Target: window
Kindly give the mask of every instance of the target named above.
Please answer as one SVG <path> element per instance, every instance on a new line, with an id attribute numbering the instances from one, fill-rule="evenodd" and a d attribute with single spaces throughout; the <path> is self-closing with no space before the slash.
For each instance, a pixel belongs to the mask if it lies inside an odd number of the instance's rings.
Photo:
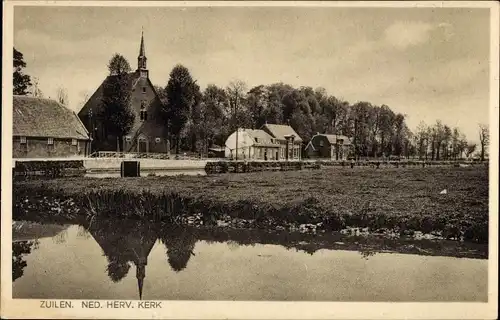
<path id="1" fill-rule="evenodd" d="M 72 145 L 75 146 L 77 145 L 77 139 L 72 139 Z"/>
<path id="2" fill-rule="evenodd" d="M 131 137 L 130 136 L 126 136 L 125 139 L 126 142 L 131 142 Z"/>
<path id="3" fill-rule="evenodd" d="M 343 144 L 343 139 L 338 139 L 337 142 L 339 144 Z"/>
<path id="4" fill-rule="evenodd" d="M 143 121 L 147 120 L 147 112 L 145 108 L 145 101 L 141 101 L 141 107 L 140 116 L 140 120 Z"/>
<path id="5" fill-rule="evenodd" d="M 257 138 L 254 138 L 256 143 L 260 142 L 258 141 L 260 140 L 256 137 Z"/>
<path id="6" fill-rule="evenodd" d="M 54 143 L 54 139 L 52 138 L 48 138 L 48 142 L 47 140 L 48 145 L 53 145 Z"/>
<path id="7" fill-rule="evenodd" d="M 155 141 L 156 143 L 160 143 L 161 142 L 161 138 L 157 137 L 156 136 Z"/>
<path id="8" fill-rule="evenodd" d="M 27 142 L 27 141 L 26 137 L 20 137 L 20 143 L 22 144 L 26 144 Z"/>
<path id="9" fill-rule="evenodd" d="M 142 93 L 146 93 L 146 87 L 142 87 Z"/>
<path id="10" fill-rule="evenodd" d="M 322 140 L 320 140 L 319 146 L 322 147 L 324 146 L 324 141 Z"/>

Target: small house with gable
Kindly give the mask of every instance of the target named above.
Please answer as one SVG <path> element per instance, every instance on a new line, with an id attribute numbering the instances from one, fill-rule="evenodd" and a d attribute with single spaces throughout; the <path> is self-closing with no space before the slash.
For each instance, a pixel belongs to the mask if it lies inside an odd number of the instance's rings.
<path id="1" fill-rule="evenodd" d="M 81 157 L 88 155 L 90 144 L 89 134 L 85 127 L 75 113 L 54 100 L 27 96 L 15 96 L 13 98 L 13 158 L 58 158 Z"/>
<path id="2" fill-rule="evenodd" d="M 350 154 L 353 150 L 353 146 L 349 137 L 342 135 L 326 134 L 322 134 L 318 133 L 312 137 L 305 150 L 309 158 L 320 158 L 334 160 L 347 160 Z"/>
<path id="3" fill-rule="evenodd" d="M 303 140 L 295 131 L 290 125 L 268 124 L 267 123 L 262 126 L 261 130 L 267 132 L 271 137 L 275 139 L 279 145 L 278 156 L 277 155 L 278 160 L 302 160 L 302 146 Z"/>
<path id="4" fill-rule="evenodd" d="M 236 131 L 231 134 L 226 141 L 226 145 L 225 158 L 236 159 L 236 147 L 238 152 L 237 157 L 238 160 L 252 159 L 250 160 L 276 160 L 279 152 L 280 146 L 279 142 L 263 130 L 260 130 L 240 128 L 236 134 Z"/>

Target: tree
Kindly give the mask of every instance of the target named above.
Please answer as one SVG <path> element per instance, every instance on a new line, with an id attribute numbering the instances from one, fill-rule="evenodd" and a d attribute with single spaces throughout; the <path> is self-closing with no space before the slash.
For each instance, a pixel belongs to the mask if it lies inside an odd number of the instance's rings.
<path id="1" fill-rule="evenodd" d="M 128 62 L 125 57 L 117 53 L 115 53 L 108 63 L 108 68 L 110 76 L 111 75 L 122 75 L 130 72 L 131 70 L 130 64 Z"/>
<path id="2" fill-rule="evenodd" d="M 32 85 L 30 76 L 23 73 L 23 70 L 26 66 L 23 55 L 22 53 L 14 48 L 13 51 L 13 95 L 27 95 L 31 92 L 29 90 Z"/>
<path id="3" fill-rule="evenodd" d="M 91 93 L 87 90 L 84 90 L 79 93 L 80 99 L 81 103 L 80 101 L 79 108 L 81 109 L 87 102 L 90 98 L 91 97 Z"/>
<path id="4" fill-rule="evenodd" d="M 67 91 L 65 88 L 61 87 L 60 86 L 57 90 L 57 101 L 61 104 L 67 107 L 69 105 L 69 101 Z"/>
<path id="5" fill-rule="evenodd" d="M 196 102 L 199 90 L 188 69 L 182 65 L 178 64 L 172 69 L 169 80 L 165 89 L 167 103 L 163 108 L 162 112 L 169 128 L 169 133 L 173 135 L 175 139 L 176 151 L 177 155 L 179 152 L 179 147 L 180 135 L 183 128 L 188 120 L 191 108 Z"/>
<path id="6" fill-rule="evenodd" d="M 481 161 L 484 161 L 485 157 L 486 149 L 489 142 L 489 129 L 487 125 L 485 124 L 479 124 L 479 136 L 481 147 Z"/>
<path id="7" fill-rule="evenodd" d="M 202 141 L 202 148 L 205 153 L 209 147 L 214 143 L 221 145 L 224 145 L 224 140 L 229 134 L 229 123 L 228 118 L 225 112 L 227 108 L 228 101 L 226 93 L 223 89 L 211 84 L 209 84 L 203 93 L 202 102 L 200 105 L 200 124 L 198 130 L 199 137 Z"/>
<path id="8" fill-rule="evenodd" d="M 233 115 L 233 125 L 236 131 L 236 144 L 235 159 L 238 160 L 238 129 L 240 126 L 244 126 L 243 122 L 244 122 L 245 114 L 243 108 L 245 100 L 246 85 L 243 81 L 239 80 L 231 81 L 226 90 L 230 109 Z"/>
<path id="9" fill-rule="evenodd" d="M 33 79 L 32 90 L 32 96 L 34 97 L 43 98 L 43 94 L 40 88 L 39 87 L 39 82 L 38 78 L 34 77 Z"/>
<path id="10" fill-rule="evenodd" d="M 123 137 L 130 132 L 131 129 L 135 120 L 135 115 L 132 110 L 131 105 L 131 95 L 126 68 L 118 69 L 113 69 L 109 68 L 110 75 L 106 80 L 103 87 L 102 105 L 103 105 L 101 117 L 103 118 L 103 123 L 109 133 L 118 139 L 118 147 L 119 151 L 123 151 Z M 121 60 L 120 55 L 113 55 L 108 66 L 113 65 L 113 61 Z M 129 63 L 125 61 L 127 65 Z"/>

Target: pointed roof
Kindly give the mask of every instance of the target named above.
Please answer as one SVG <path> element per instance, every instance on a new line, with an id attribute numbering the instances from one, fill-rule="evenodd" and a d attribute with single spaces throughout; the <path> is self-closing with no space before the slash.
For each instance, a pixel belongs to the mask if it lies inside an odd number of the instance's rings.
<path id="1" fill-rule="evenodd" d="M 13 95 L 13 136 L 38 137 L 48 137 L 57 138 L 89 140 L 89 136 L 87 130 L 78 117 L 74 112 L 54 100 L 27 96 L 19 96 Z"/>
<path id="2" fill-rule="evenodd" d="M 301 138 L 295 131 L 292 127 L 288 125 L 268 124 L 267 123 L 263 125 L 262 129 L 266 129 L 270 132 L 273 137 L 279 140 L 286 140 L 285 136 L 292 135 L 294 135 L 297 142 L 303 141 Z"/>
<path id="3" fill-rule="evenodd" d="M 344 135 L 326 134 L 318 134 L 315 136 L 322 136 L 326 137 L 330 144 L 336 144 L 337 142 L 337 140 L 343 140 L 343 144 L 346 145 L 350 145 L 351 143 L 351 139 L 348 137 Z"/>
<path id="4" fill-rule="evenodd" d="M 139 57 L 145 57 L 145 49 L 144 42 L 143 29 L 141 32 L 141 39 L 140 48 Z"/>

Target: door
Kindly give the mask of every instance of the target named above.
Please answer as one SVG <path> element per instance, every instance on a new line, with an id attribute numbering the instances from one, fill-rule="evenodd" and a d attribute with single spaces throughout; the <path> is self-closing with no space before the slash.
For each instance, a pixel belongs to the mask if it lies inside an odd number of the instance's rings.
<path id="1" fill-rule="evenodd" d="M 148 148 L 147 141 L 145 138 L 139 138 L 138 143 L 138 152 L 141 153 L 146 153 L 148 152 Z"/>

